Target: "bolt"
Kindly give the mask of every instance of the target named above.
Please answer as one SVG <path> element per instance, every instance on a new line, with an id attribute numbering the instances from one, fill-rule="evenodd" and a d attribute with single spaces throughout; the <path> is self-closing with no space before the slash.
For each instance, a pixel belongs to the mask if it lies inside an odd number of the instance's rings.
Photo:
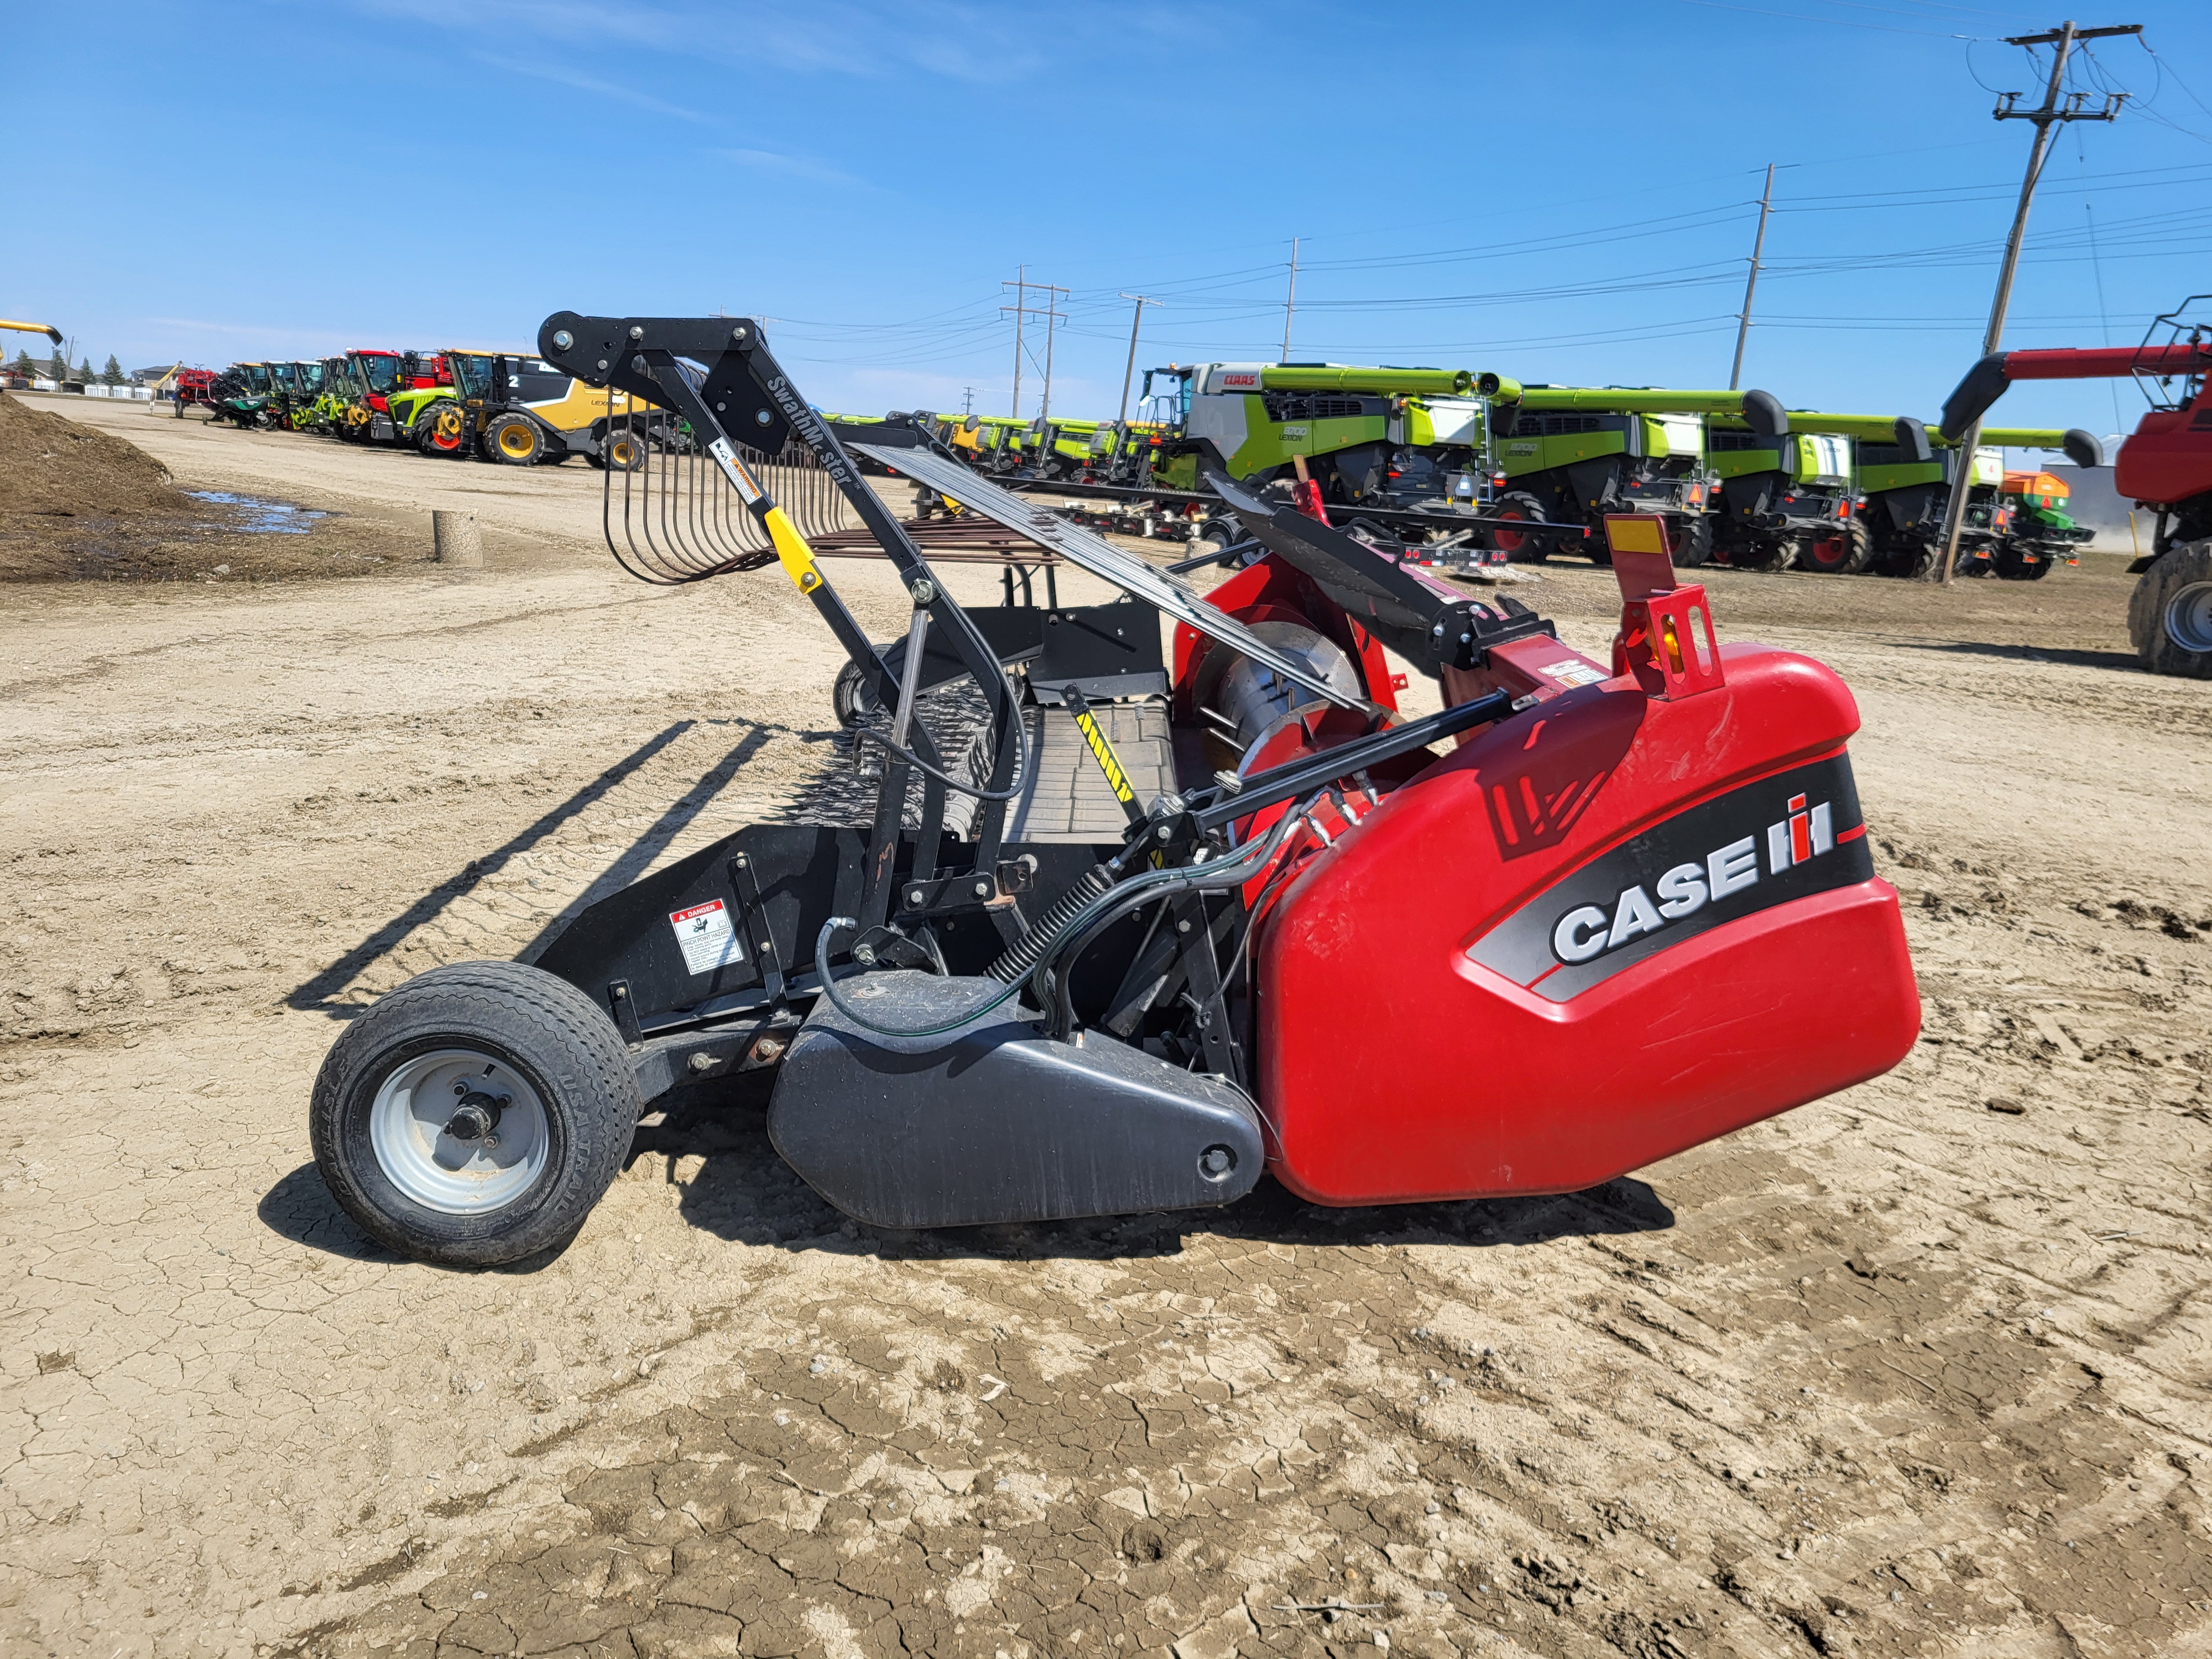
<path id="1" fill-rule="evenodd" d="M 1191 926 L 1188 920 L 1177 922 L 1177 933 L 1187 934 L 1191 931 Z"/>
<path id="2" fill-rule="evenodd" d="M 932 605 L 938 595 L 933 582 L 925 578 L 917 580 L 910 590 L 914 605 L 920 607 Z"/>
<path id="3" fill-rule="evenodd" d="M 763 1036 L 757 1040 L 750 1051 L 751 1058 L 757 1063 L 765 1064 L 772 1062 L 780 1058 L 785 1051 L 787 1045 L 782 1039 L 774 1036 Z"/>
<path id="4" fill-rule="evenodd" d="M 712 1069 L 715 1062 L 713 1055 L 704 1051 L 696 1051 L 689 1056 L 687 1063 L 689 1069 L 695 1073 L 703 1073 Z"/>
<path id="5" fill-rule="evenodd" d="M 988 899 L 993 890 L 991 883 L 988 880 L 979 879 L 974 884 L 973 891 L 978 898 Z"/>
<path id="6" fill-rule="evenodd" d="M 732 338 L 733 342 L 742 343 L 748 337 L 748 330 L 741 325 L 733 329 L 732 332 Z"/>
<path id="7" fill-rule="evenodd" d="M 557 349 L 564 351 L 569 349 L 574 343 L 574 337 L 570 331 L 563 330 L 555 331 L 553 341 Z"/>
<path id="8" fill-rule="evenodd" d="M 771 423 L 773 417 L 771 412 L 764 407 L 757 410 L 754 417 L 757 425 L 763 428 Z"/>
<path id="9" fill-rule="evenodd" d="M 909 908 L 921 908 L 926 901 L 926 890 L 918 887 L 909 890 L 907 897 L 907 902 Z"/>
<path id="10" fill-rule="evenodd" d="M 641 325 L 633 325 L 629 331 L 629 337 L 633 341 L 641 341 L 644 334 L 644 331 Z"/>
<path id="11" fill-rule="evenodd" d="M 626 999 L 628 994 L 626 986 L 617 985 L 612 988 L 612 996 L 617 1000 Z"/>
<path id="12" fill-rule="evenodd" d="M 853 952 L 854 958 L 864 965 L 872 964 L 876 959 L 876 952 L 872 945 L 863 944 L 855 947 Z"/>
<path id="13" fill-rule="evenodd" d="M 632 363 L 633 370 L 641 374 L 646 372 L 647 367 L 645 360 L 640 353 L 633 356 Z"/>
<path id="14" fill-rule="evenodd" d="M 1171 827 L 1166 824 L 1162 824 L 1158 827 L 1155 838 L 1163 841 L 1171 838 Z"/>
<path id="15" fill-rule="evenodd" d="M 609 367 L 608 360 L 603 358 L 597 361 L 596 367 L 598 372 L 604 373 Z"/>

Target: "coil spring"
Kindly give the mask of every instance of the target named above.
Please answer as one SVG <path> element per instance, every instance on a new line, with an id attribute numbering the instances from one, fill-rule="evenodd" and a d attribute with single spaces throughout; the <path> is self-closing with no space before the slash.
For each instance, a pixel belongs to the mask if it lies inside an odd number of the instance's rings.
<path id="1" fill-rule="evenodd" d="M 1003 984 L 1013 984 L 1028 976 L 1051 943 L 1084 908 L 1114 886 L 1113 878 L 1103 864 L 1092 866 L 1083 878 L 1017 939 L 987 970 L 988 975 Z"/>

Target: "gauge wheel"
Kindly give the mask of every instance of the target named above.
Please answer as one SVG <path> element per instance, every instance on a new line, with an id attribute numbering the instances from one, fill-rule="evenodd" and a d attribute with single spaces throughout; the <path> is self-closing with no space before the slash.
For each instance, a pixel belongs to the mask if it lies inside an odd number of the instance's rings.
<path id="1" fill-rule="evenodd" d="M 633 472 L 641 470 L 647 463 L 647 441 L 644 434 L 621 427 L 609 429 L 601 444 L 602 465 L 612 470 Z"/>
<path id="2" fill-rule="evenodd" d="M 309 1129 L 316 1164 L 336 1201 L 372 1238 L 410 1257 L 455 1266 L 489 1267 L 517 1261 L 560 1245 L 572 1237 L 618 1172 L 632 1142 L 642 1103 L 623 1041 L 611 1019 L 574 985 L 536 968 L 507 961 L 443 966 L 404 982 L 347 1028 L 325 1058 L 313 1090 Z"/>
<path id="3" fill-rule="evenodd" d="M 466 410 L 458 402 L 450 398 L 439 400 L 418 419 L 417 426 L 417 445 L 422 453 L 435 458 L 465 459 L 470 458 L 469 417 Z"/>
<path id="4" fill-rule="evenodd" d="M 1543 524 L 1549 517 L 1537 496 L 1516 490 L 1500 496 L 1489 505 L 1486 514 L 1491 519 L 1511 521 L 1485 526 L 1484 538 L 1491 550 L 1503 554 L 1510 563 L 1539 563 L 1546 562 L 1556 544 L 1556 536 L 1544 532 L 1513 528 L 1519 523 Z"/>
<path id="5" fill-rule="evenodd" d="M 1854 517 L 1802 537 L 1796 546 L 1795 566 L 1799 569 L 1819 574 L 1845 575 L 1863 573 L 1873 557 L 1874 549 L 1870 533 L 1863 522 Z"/>
<path id="6" fill-rule="evenodd" d="M 858 726 L 865 716 L 881 706 L 865 674 L 859 665 L 849 661 L 841 668 L 833 683 L 831 706 L 841 727 L 849 730 Z"/>
<path id="7" fill-rule="evenodd" d="M 494 420 L 483 436 L 485 453 L 498 463 L 516 465 L 531 465 L 541 458 L 545 447 L 544 435 L 534 422 L 520 414 L 507 414 Z"/>
<path id="8" fill-rule="evenodd" d="M 2000 580 L 2014 581 L 2035 581 L 2046 577 L 2057 561 L 2048 553 L 2039 550 L 2033 554 L 2008 542 L 2000 545 L 1994 561 L 1994 573 Z"/>
<path id="9" fill-rule="evenodd" d="M 2212 542 L 2175 547 L 2159 557 L 2139 579 L 2130 601 L 2129 624 L 2130 639 L 2145 666 L 2154 672 L 2193 678 L 2212 678 Z"/>

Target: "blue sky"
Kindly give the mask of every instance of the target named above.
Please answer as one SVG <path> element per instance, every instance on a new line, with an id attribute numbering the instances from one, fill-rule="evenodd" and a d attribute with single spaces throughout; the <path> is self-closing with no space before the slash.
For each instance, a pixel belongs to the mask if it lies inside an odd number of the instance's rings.
<path id="1" fill-rule="evenodd" d="M 834 409 L 1008 407 L 1014 344 L 1003 283 L 1018 272 L 1069 289 L 1054 346 L 1055 409 L 1111 416 L 1119 399 L 1133 290 L 1152 295 L 1137 365 L 1279 355 L 1291 238 L 1301 239 L 1293 358 L 1460 366 L 1557 382 L 1724 386 L 1764 165 L 1781 162 L 1745 377 L 1796 405 L 1930 414 L 1975 353 L 2032 129 L 1991 120 L 1992 88 L 2039 95 L 2043 72 L 1999 39 L 2058 21 L 1997 0 L 1571 0 L 1552 4 L 895 6 L 836 0 L 766 7 L 689 0 L 324 0 L 313 3 L 91 2 L 24 8 L 8 33 L 0 313 L 58 322 L 98 364 L 323 354 L 349 346 L 526 343 L 546 311 L 753 313 L 814 401 Z M 2062 130 L 2037 199 L 2008 345 L 2132 341 L 2151 316 L 2212 280 L 2212 5 L 2161 0 L 2080 21 L 2144 22 L 2148 43 L 2099 42 L 2076 84 L 2135 94 L 2121 120 Z M 2018 387 L 2004 416 L 2108 430 L 2135 419 L 2134 392 L 2099 385 Z M 1034 413 L 1040 366 L 1024 368 L 1024 413 Z"/>

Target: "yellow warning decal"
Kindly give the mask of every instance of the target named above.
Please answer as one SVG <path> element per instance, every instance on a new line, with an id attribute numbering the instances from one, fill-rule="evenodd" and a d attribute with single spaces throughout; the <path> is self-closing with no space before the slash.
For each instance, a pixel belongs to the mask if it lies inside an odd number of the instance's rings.
<path id="1" fill-rule="evenodd" d="M 1667 551 L 1661 523 L 1656 516 L 1648 515 L 1607 514 L 1607 534 L 1608 543 L 1614 550 L 1629 552 L 1661 554 Z"/>
<path id="2" fill-rule="evenodd" d="M 1076 716 L 1076 723 L 1105 775 L 1110 787 L 1118 800 L 1127 803 L 1134 801 L 1133 793 L 1110 744 L 1089 711 L 1085 710 Z"/>
<path id="3" fill-rule="evenodd" d="M 783 568 L 801 593 L 808 593 L 822 584 L 823 579 L 817 569 L 814 552 L 779 506 L 770 506 L 762 519 Z"/>

